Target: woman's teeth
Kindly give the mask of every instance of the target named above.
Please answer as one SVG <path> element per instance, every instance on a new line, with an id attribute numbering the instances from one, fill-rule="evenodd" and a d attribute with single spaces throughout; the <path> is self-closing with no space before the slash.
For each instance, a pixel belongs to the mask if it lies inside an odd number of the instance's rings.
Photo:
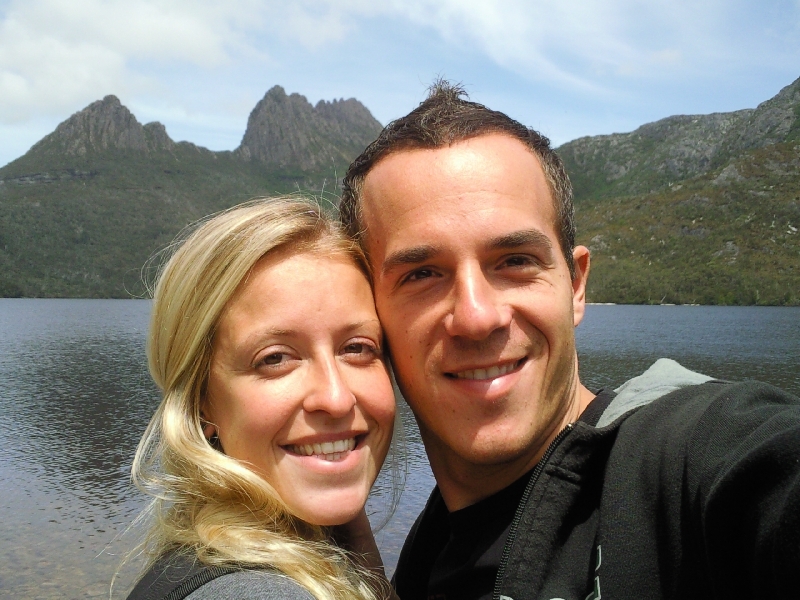
<path id="1" fill-rule="evenodd" d="M 341 459 L 343 454 L 354 449 L 356 445 L 355 437 L 347 439 L 315 444 L 291 445 L 286 447 L 293 453 L 305 456 L 315 456 L 318 458 L 329 461 L 335 461 Z"/>

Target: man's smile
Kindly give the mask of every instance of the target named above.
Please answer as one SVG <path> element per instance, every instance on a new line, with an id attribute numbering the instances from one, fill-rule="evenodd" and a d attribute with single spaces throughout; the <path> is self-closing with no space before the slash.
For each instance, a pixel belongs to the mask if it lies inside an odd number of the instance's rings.
<path id="1" fill-rule="evenodd" d="M 523 363 L 527 360 L 527 356 L 521 359 L 505 363 L 498 365 L 494 365 L 483 368 L 479 368 L 445 373 L 446 377 L 457 379 L 480 380 L 486 380 L 493 379 L 500 376 L 505 375 L 521 367 Z"/>

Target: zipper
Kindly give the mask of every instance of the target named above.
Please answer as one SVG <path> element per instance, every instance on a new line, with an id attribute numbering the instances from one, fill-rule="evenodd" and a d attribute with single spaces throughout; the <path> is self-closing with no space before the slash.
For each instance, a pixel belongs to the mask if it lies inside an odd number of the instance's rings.
<path id="1" fill-rule="evenodd" d="M 492 596 L 492 600 L 500 600 L 500 589 L 505 573 L 507 562 L 510 556 L 511 548 L 516 536 L 524 511 L 526 505 L 534 487 L 538 480 L 547 462 L 560 443 L 574 428 L 574 423 L 568 423 L 559 433 L 550 444 L 540 460 L 537 464 L 525 489 L 512 521 L 507 539 L 505 543 L 501 557 L 495 584 Z"/>

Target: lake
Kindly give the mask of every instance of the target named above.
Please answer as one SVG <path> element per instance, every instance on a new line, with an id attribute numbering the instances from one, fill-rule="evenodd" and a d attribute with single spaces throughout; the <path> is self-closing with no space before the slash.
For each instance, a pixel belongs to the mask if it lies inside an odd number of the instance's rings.
<path id="1" fill-rule="evenodd" d="M 19 598 L 67 598 L 108 597 L 110 580 L 125 552 L 135 543 L 138 530 L 123 534 L 145 500 L 129 483 L 129 466 L 137 443 L 159 399 L 147 373 L 144 349 L 150 302 L 141 300 L 60 300 L 0 299 L 0 407 L 7 441 L 0 448 L 0 475 L 5 486 L 0 508 L 4 544 L 0 548 L 0 596 Z M 667 355 L 690 368 L 724 379 L 760 379 L 800 395 L 800 308 L 659 306 L 590 306 L 577 334 L 582 379 L 589 388 L 614 387 L 642 371 L 658 358 Z M 405 405 L 401 404 L 408 473 L 403 494 L 393 517 L 377 535 L 389 572 L 393 569 L 403 538 L 434 484 L 412 416 Z M 383 472 L 369 504 L 374 524 L 386 520 L 391 503 L 391 474 Z M 136 566 L 122 570 L 113 597 L 124 597 L 135 573 Z"/>

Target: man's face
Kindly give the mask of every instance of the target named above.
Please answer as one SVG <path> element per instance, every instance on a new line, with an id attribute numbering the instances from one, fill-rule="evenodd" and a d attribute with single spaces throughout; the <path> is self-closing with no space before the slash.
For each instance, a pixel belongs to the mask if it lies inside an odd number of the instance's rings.
<path id="1" fill-rule="evenodd" d="M 506 135 L 492 133 L 439 149 L 401 151 L 384 158 L 368 173 L 363 186 L 363 212 L 367 248 L 375 275 L 374 288 L 378 313 L 387 335 L 393 363 L 402 392 L 415 413 L 436 475 L 464 473 L 474 466 L 508 465 L 515 471 L 532 467 L 549 441 L 566 422 L 579 397 L 574 328 L 583 317 L 585 278 L 588 267 L 588 250 L 579 246 L 575 251 L 577 276 L 573 282 L 558 241 L 553 200 L 538 159 L 520 142 Z"/>

